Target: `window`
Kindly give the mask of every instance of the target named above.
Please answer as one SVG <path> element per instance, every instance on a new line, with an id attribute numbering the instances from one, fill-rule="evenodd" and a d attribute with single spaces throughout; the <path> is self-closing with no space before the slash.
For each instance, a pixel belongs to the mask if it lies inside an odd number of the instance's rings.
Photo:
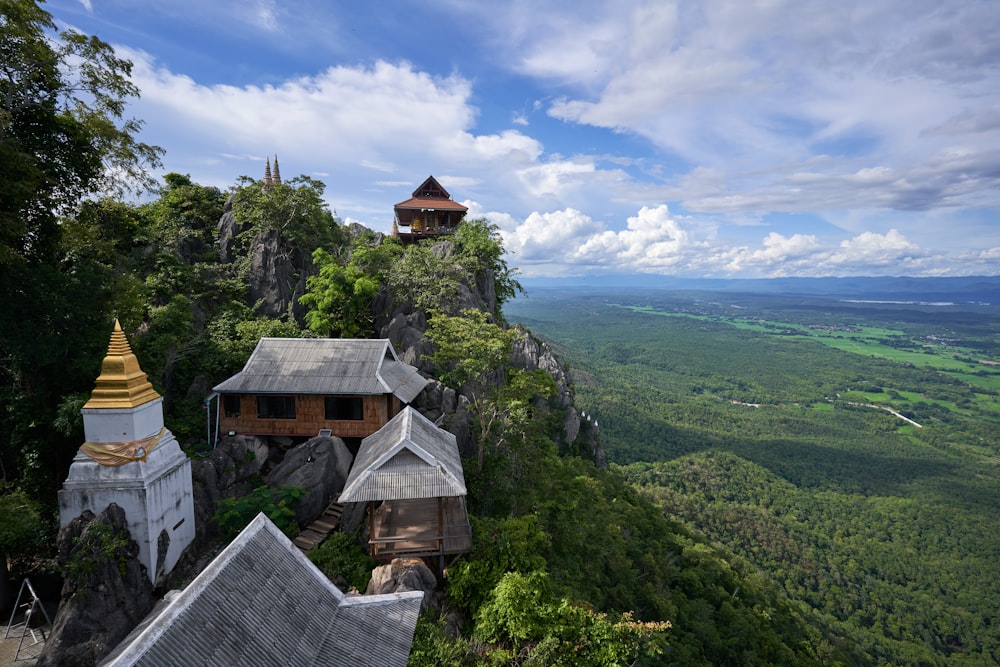
<path id="1" fill-rule="evenodd" d="M 225 417 L 230 418 L 236 418 L 240 417 L 241 409 L 241 399 L 240 395 L 231 394 L 227 395 L 223 395 L 223 406 Z"/>
<path id="2" fill-rule="evenodd" d="M 360 397 L 351 397 L 329 396 L 325 398 L 325 419 L 330 420 L 364 420 L 363 399 Z"/>
<path id="3" fill-rule="evenodd" d="M 295 419 L 296 415 L 295 410 L 295 396 L 286 396 L 278 395 L 276 396 L 257 396 L 257 415 L 259 419 Z"/>

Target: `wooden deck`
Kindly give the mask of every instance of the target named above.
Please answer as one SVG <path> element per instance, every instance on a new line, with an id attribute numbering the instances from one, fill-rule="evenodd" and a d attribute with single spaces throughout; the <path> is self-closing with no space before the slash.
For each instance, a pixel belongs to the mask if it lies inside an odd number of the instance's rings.
<path id="1" fill-rule="evenodd" d="M 302 552 L 307 552 L 325 540 L 337 527 L 343 512 L 344 505 L 333 501 L 326 509 L 320 518 L 310 524 L 292 541 Z"/>
<path id="2" fill-rule="evenodd" d="M 402 555 L 413 556 L 429 556 L 468 553 L 471 549 L 471 532 L 464 497 L 449 497 L 406 500 L 390 500 L 383 502 L 370 519 L 372 523 L 369 542 L 372 558 L 385 559 Z"/>

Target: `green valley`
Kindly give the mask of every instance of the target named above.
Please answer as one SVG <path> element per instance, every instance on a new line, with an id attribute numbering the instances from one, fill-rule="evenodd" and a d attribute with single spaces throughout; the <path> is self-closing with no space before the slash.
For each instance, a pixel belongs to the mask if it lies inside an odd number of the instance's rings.
<path id="1" fill-rule="evenodd" d="M 994 590 L 1000 541 L 1000 411 L 999 399 L 1000 315 L 995 307 L 845 302 L 832 298 L 649 290 L 630 292 L 535 292 L 507 306 L 508 315 L 557 348 L 574 372 L 578 405 L 599 425 L 610 457 L 629 481 L 673 518 L 749 562 L 806 614 L 816 614 L 878 664 L 994 664 L 1000 659 L 999 594 Z"/>

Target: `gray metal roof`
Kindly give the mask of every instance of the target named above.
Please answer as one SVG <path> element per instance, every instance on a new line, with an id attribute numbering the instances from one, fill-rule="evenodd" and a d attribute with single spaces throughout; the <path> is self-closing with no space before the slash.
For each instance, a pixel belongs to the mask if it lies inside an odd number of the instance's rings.
<path id="1" fill-rule="evenodd" d="M 126 638 L 102 664 L 113 666 L 206 665 L 217 666 L 246 665 L 400 665 L 406 665 L 423 594 L 418 592 L 346 597 L 261 513 L 193 582 Z"/>
<path id="2" fill-rule="evenodd" d="M 262 338 L 241 371 L 215 387 L 213 391 L 227 393 L 358 394 L 365 395 L 392 393 L 405 403 L 411 402 L 429 382 L 413 366 L 399 361 L 389 339 Z"/>
<path id="3" fill-rule="evenodd" d="M 428 419 L 412 408 L 408 406 L 375 433 L 363 439 L 339 501 L 343 503 L 377 500 L 395 500 L 457 496 L 463 496 L 467 493 L 461 460 L 455 436 L 437 427 Z"/>

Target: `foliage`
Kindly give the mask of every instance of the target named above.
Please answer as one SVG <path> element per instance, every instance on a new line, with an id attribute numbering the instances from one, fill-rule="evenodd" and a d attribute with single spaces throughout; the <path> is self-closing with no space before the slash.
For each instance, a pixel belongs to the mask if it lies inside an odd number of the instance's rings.
<path id="1" fill-rule="evenodd" d="M 309 260 L 316 248 L 342 245 L 344 241 L 343 230 L 338 227 L 323 197 L 325 187 L 323 183 L 305 176 L 298 176 L 265 189 L 260 182 L 245 178 L 242 185 L 233 192 L 233 213 L 240 229 L 238 237 L 240 249 L 237 253 L 246 257 L 246 250 L 253 239 L 272 233 L 277 235 L 285 246 L 302 259 Z"/>
<path id="2" fill-rule="evenodd" d="M 478 445 L 477 472 L 482 473 L 487 454 L 501 457 L 515 467 L 519 462 L 518 452 L 522 451 L 527 440 L 544 433 L 546 424 L 539 416 L 536 404 L 554 396 L 556 388 L 551 376 L 543 371 L 524 371 L 506 368 L 513 342 L 518 334 L 516 330 L 493 323 L 487 313 L 474 309 L 465 309 L 460 317 L 434 313 L 424 337 L 436 347 L 435 352 L 425 357 L 434 364 L 436 375 L 442 383 L 463 390 L 470 400 L 473 416 L 479 428 L 476 440 Z"/>
<path id="3" fill-rule="evenodd" d="M 245 496 L 225 499 L 220 501 L 213 518 L 218 523 L 222 539 L 227 542 L 235 538 L 259 513 L 263 513 L 281 530 L 291 539 L 299 534 L 299 527 L 295 520 L 295 507 L 305 494 L 303 489 L 288 485 L 275 489 L 265 485 L 257 488 Z"/>
<path id="4" fill-rule="evenodd" d="M 318 247 L 313 253 L 313 264 L 319 268 L 318 273 L 307 279 L 307 292 L 299 299 L 300 303 L 311 308 L 305 315 L 306 322 L 311 330 L 319 336 L 333 336 L 350 338 L 371 336 L 374 329 L 374 311 L 373 302 L 379 287 L 377 280 L 367 274 L 353 262 L 344 266 L 338 265 L 326 250 Z"/>
<path id="5" fill-rule="evenodd" d="M 48 547 L 54 542 L 55 526 L 46 518 L 44 508 L 24 492 L 17 490 L 7 490 L 0 494 L 0 515 L 3 519 L 0 523 L 0 561 L 4 566 L 0 571 L 0 576 L 6 576 L 7 561 L 22 571 L 31 567 L 30 559 L 48 551 Z"/>
<path id="6" fill-rule="evenodd" d="M 96 573 L 100 564 L 108 559 L 116 563 L 120 576 L 125 577 L 127 559 L 133 555 L 133 543 L 128 534 L 127 528 L 96 520 L 89 523 L 80 537 L 74 538 L 69 557 L 63 567 L 63 576 L 77 588 L 85 586 L 90 577 Z"/>
<path id="7" fill-rule="evenodd" d="M 398 259 L 387 270 L 385 278 L 391 295 L 399 302 L 411 304 L 416 310 L 426 312 L 437 311 L 447 313 L 451 313 L 458 309 L 462 285 L 469 277 L 461 266 L 446 256 L 441 247 L 432 246 L 426 243 L 408 246 Z"/>
<path id="8" fill-rule="evenodd" d="M 360 591 L 365 590 L 371 577 L 371 573 L 376 564 L 360 547 L 357 533 L 347 533 L 340 531 L 334 531 L 319 546 L 307 552 L 308 558 L 332 581 L 336 583 L 342 579 L 348 586 Z"/>
<path id="9" fill-rule="evenodd" d="M 461 636 L 451 637 L 443 622 L 426 614 L 420 614 L 417 622 L 408 662 L 411 667 L 474 667 L 483 663 L 476 651 L 481 647 L 474 645 L 472 640 Z"/>
<path id="10" fill-rule="evenodd" d="M 500 517 L 472 516 L 473 553 L 471 557 L 461 560 L 449 569 L 447 594 L 450 602 L 458 607 L 477 610 L 487 599 L 505 573 L 518 571 L 527 572 L 544 569 L 546 562 L 541 553 L 550 547 L 551 539 L 544 530 L 537 516 L 531 514 L 522 516 L 504 516 Z"/>
<path id="11" fill-rule="evenodd" d="M 148 183 L 144 168 L 157 165 L 160 150 L 134 140 L 142 124 L 132 119 L 122 119 L 127 100 L 139 94 L 130 80 L 131 63 L 116 56 L 111 46 L 98 39 L 72 31 L 61 32 L 58 40 L 51 40 L 46 33 L 55 29 L 51 16 L 31 0 L 11 0 L 0 5 L 0 62 L 4 71 L 0 96 L 0 162 L 5 166 L 0 179 L 0 266 L 13 263 L 43 261 L 51 257 L 60 236 L 55 216 L 72 210 L 81 199 L 99 190 L 127 185 L 129 179 Z"/>
<path id="12" fill-rule="evenodd" d="M 595 613 L 565 599 L 556 599 L 550 592 L 547 575 L 543 572 L 532 572 L 526 575 L 513 572 L 504 575 L 486 602 L 477 611 L 476 633 L 485 641 L 503 648 L 490 655 L 490 663 L 507 662 L 528 665 L 584 665 L 603 666 L 632 664 L 642 654 L 649 656 L 662 654 L 663 632 L 670 628 L 670 622 L 635 623 L 627 612 L 613 621 L 605 614 Z"/>
<path id="13" fill-rule="evenodd" d="M 516 279 L 517 269 L 509 267 L 504 257 L 505 253 L 498 226 L 483 219 L 463 220 L 452 237 L 456 248 L 456 262 L 463 267 L 472 278 L 470 284 L 482 287 L 490 280 L 490 289 L 496 297 L 496 309 L 492 314 L 499 318 L 502 314 L 502 305 L 522 291 L 522 287 Z"/>
<path id="14" fill-rule="evenodd" d="M 830 662 L 830 645 L 852 646 L 850 664 L 974 664 L 991 661 L 1000 646 L 1000 636 L 985 620 L 998 603 L 994 592 L 975 583 L 994 576 L 993 555 L 1000 549 L 995 465 L 997 422 L 985 384 L 955 381 L 949 369 L 953 356 L 975 348 L 984 356 L 995 333 L 996 313 L 928 309 L 843 305 L 828 301 L 741 294 L 713 295 L 652 292 L 595 299 L 594 294 L 515 302 L 513 310 L 550 338 L 575 365 L 579 405 L 599 422 L 611 455 L 627 465 L 622 471 L 668 514 L 732 553 L 724 558 L 731 568 L 744 561 L 759 573 L 752 589 L 775 588 L 818 627 L 840 638 L 813 642 L 815 656 Z M 715 557 L 698 548 L 682 550 L 691 585 L 711 567 Z M 938 341 L 946 330 L 950 345 L 924 345 L 924 361 L 890 356 L 906 340 Z M 673 642 L 698 620 L 677 610 Z M 921 429 L 866 404 L 891 407 L 918 420 Z M 714 647 L 728 644 L 721 632 L 701 628 Z M 711 600 L 711 588 L 698 584 L 691 596 Z M 893 346 L 875 342 L 889 332 L 894 332 Z M 779 616 L 775 608 L 765 610 L 774 623 Z M 602 306 L 601 300 L 630 306 Z"/>
<path id="15" fill-rule="evenodd" d="M 0 480 L 14 480 L 36 497 L 52 497 L 77 445 L 53 436 L 51 425 L 62 396 L 87 389 L 107 343 L 106 334 L 94 336 L 97 322 L 105 331 L 112 314 L 113 289 L 131 297 L 133 284 L 127 277 L 119 280 L 105 250 L 123 248 L 116 236 L 129 226 L 116 205 L 106 219 L 126 224 L 104 230 L 91 223 L 97 217 L 84 205 L 76 228 L 61 223 L 88 198 L 105 191 L 120 194 L 131 184 L 146 184 L 145 168 L 158 165 L 159 150 L 135 140 L 140 124 L 124 117 L 125 103 L 138 92 L 129 79 L 131 63 L 116 56 L 109 44 L 68 30 L 56 38 L 51 16 L 30 0 L 12 0 L 0 3 L 0 131 L 0 299 L 8 316 L 0 319 Z"/>

